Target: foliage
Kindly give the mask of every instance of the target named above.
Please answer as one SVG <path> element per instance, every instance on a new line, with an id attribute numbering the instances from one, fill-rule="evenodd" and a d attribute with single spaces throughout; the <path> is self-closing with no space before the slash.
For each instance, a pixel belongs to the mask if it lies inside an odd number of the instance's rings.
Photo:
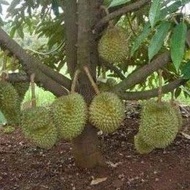
<path id="1" fill-rule="evenodd" d="M 162 52 L 168 49 L 171 51 L 171 56 L 173 63 L 164 78 L 166 82 L 172 78 L 171 75 L 175 78 L 181 76 L 181 63 L 188 62 L 184 58 L 184 54 L 186 50 L 185 42 L 185 38 L 189 24 L 188 18 L 182 11 L 184 7 L 190 0 L 178 0 L 171 3 L 167 1 L 154 0 L 151 4 L 146 6 L 140 10 L 128 14 L 120 18 L 116 18 L 114 22 L 126 29 L 126 33 L 129 35 L 130 50 L 128 50 L 128 55 L 125 62 L 128 64 L 121 64 L 117 66 L 124 74 L 130 72 L 130 65 L 132 65 L 135 70 L 141 66 L 149 62 Z M 36 38 L 35 43 L 42 42 L 36 46 L 38 47 L 30 46 L 26 47 L 30 53 L 41 59 L 43 63 L 59 71 L 66 64 L 65 53 L 65 39 L 64 37 L 65 31 L 63 10 L 64 2 L 58 0 L 38 1 L 27 1 L 13 0 L 8 6 L 6 18 L 10 18 L 6 22 L 7 29 L 11 37 L 19 37 L 26 41 L 26 37 L 31 39 L 31 35 Z M 129 0 L 111 0 L 104 3 L 109 9 L 124 6 L 134 2 Z M 155 75 L 152 75 L 147 82 L 150 87 Z M 8 5 L 7 0 L 1 0 L 0 5 Z M 117 73 L 113 72 L 110 76 L 117 77 Z M 144 87 L 148 84 L 142 81 L 141 86 Z"/>

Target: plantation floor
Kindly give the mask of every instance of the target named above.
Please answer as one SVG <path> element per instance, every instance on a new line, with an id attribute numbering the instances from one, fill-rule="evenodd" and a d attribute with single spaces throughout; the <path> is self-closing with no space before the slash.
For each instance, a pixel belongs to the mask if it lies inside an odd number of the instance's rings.
<path id="1" fill-rule="evenodd" d="M 132 114 L 128 114 L 123 125 L 118 131 L 111 135 L 100 135 L 100 139 L 102 143 L 102 150 L 106 159 L 106 167 L 91 169 L 80 169 L 76 167 L 72 156 L 70 143 L 64 142 L 60 142 L 55 147 L 50 150 L 43 150 L 30 145 L 23 137 L 19 129 L 11 134 L 0 134 L 0 190 L 190 190 L 190 140 L 179 133 L 174 143 L 164 150 L 158 149 L 147 155 L 140 155 L 135 151 L 133 143 L 133 137 L 137 132 L 139 120 L 138 115 Z M 190 118 L 186 117 L 184 121 L 183 129 L 187 134 L 190 130 Z"/>

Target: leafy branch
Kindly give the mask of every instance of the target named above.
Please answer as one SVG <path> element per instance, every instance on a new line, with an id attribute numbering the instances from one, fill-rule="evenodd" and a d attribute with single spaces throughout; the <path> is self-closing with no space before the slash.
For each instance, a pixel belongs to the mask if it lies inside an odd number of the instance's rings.
<path id="1" fill-rule="evenodd" d="M 146 79 L 149 75 L 161 68 L 165 66 L 171 60 L 169 52 L 165 52 L 161 54 L 156 58 L 148 64 L 145 65 L 139 69 L 134 72 L 125 79 L 115 86 L 113 87 L 112 91 L 116 93 L 120 93 L 135 86 L 137 84 L 141 82 Z"/>
<path id="2" fill-rule="evenodd" d="M 119 9 L 115 11 L 114 11 L 100 20 L 100 21 L 95 25 L 94 30 L 97 34 L 101 28 L 102 27 L 111 20 L 119 16 L 121 16 L 127 13 L 138 10 L 144 6 L 148 3 L 152 2 L 150 1 L 152 0 L 140 0 L 138 1 L 137 1 L 126 6 Z"/>
<path id="3" fill-rule="evenodd" d="M 157 97 L 158 95 L 158 90 L 160 89 L 156 88 L 155 89 L 139 92 L 119 92 L 118 94 L 122 99 L 129 100 L 137 100 L 148 99 L 153 97 Z M 180 78 L 181 79 L 177 79 L 171 82 L 166 85 L 165 84 L 162 88 L 162 92 L 163 94 L 173 91 L 173 90 L 181 85 L 183 85 L 187 80 Z"/>
<path id="4" fill-rule="evenodd" d="M 20 62 L 26 72 L 29 76 L 34 73 L 35 73 L 35 82 L 40 83 L 42 87 L 43 87 L 47 90 L 49 90 L 57 96 L 60 96 L 68 93 L 67 89 L 69 89 L 71 84 L 71 82 L 69 79 L 43 64 L 36 58 L 26 53 L 26 52 L 17 42 L 10 38 L 4 30 L 0 28 L 0 45 L 3 50 L 9 50 L 10 54 L 15 56 Z"/>

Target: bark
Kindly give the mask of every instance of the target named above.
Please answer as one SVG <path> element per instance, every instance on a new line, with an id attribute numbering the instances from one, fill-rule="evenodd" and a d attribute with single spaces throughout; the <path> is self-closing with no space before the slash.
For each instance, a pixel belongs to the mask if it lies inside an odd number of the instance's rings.
<path id="1" fill-rule="evenodd" d="M 65 30 L 66 40 L 66 60 L 68 68 L 68 71 L 72 77 L 76 68 L 77 62 L 77 33 L 78 29 L 77 24 L 77 5 L 76 0 L 68 0 L 66 1 L 65 2 L 65 6 L 66 8 L 64 9 L 65 13 L 65 26 L 66 32 Z"/>

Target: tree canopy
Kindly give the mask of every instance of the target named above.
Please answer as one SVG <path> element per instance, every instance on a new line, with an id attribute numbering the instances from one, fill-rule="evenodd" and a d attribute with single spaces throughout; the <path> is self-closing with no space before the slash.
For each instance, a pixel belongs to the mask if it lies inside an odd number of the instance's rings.
<path id="1" fill-rule="evenodd" d="M 190 26 L 189 14 L 187 7 L 190 2 L 189 0 L 178 0 L 174 1 L 166 0 L 90 0 L 66 0 L 62 1 L 58 0 L 40 0 L 34 1 L 14 0 L 10 1 L 6 0 L 0 0 L 1 25 L 0 32 L 1 62 L 3 63 L 2 72 L 7 71 L 13 71 L 9 75 L 7 80 L 16 82 L 23 81 L 28 81 L 31 75 L 35 73 L 35 81 L 38 85 L 46 90 L 50 91 L 58 97 L 63 95 L 67 95 L 71 90 L 76 71 L 77 69 L 81 71 L 76 83 L 76 91 L 83 95 L 88 105 L 93 98 L 96 92 L 96 85 L 101 90 L 102 85 L 107 85 L 105 90 L 116 93 L 122 100 L 134 100 L 147 99 L 159 96 L 159 77 L 163 79 L 162 88 L 162 93 L 172 92 L 177 98 L 181 92 L 187 97 L 190 95 L 190 85 L 189 81 L 190 77 Z M 109 42 L 108 53 L 117 45 L 119 53 L 121 53 L 122 41 L 126 42 L 128 46 L 124 46 L 124 57 L 120 60 L 107 61 L 101 54 L 99 46 L 102 38 L 111 27 L 121 28 L 126 40 L 116 41 L 113 40 L 121 34 L 119 32 L 114 34 Z M 95 144 L 96 138 L 89 140 L 88 136 L 91 136 L 97 132 L 89 125 L 90 130 L 86 130 L 81 137 L 77 138 L 73 142 L 75 146 L 74 150 L 80 158 L 80 154 L 75 149 L 79 149 L 83 141 L 90 141 Z M 115 84 L 110 87 L 108 84 L 110 78 L 117 79 Z M 16 70 L 24 70 L 26 74 L 17 74 Z M 113 58 L 117 53 L 111 53 L 108 57 Z M 92 165 L 98 164 L 100 160 L 96 159 Z M 159 75 L 159 70 L 162 70 L 162 76 Z M 66 72 L 62 73 L 63 67 Z M 85 68 L 88 68 L 87 75 Z M 5 64 L 6 56 L 8 60 Z M 8 9 L 4 12 L 5 7 Z"/>

